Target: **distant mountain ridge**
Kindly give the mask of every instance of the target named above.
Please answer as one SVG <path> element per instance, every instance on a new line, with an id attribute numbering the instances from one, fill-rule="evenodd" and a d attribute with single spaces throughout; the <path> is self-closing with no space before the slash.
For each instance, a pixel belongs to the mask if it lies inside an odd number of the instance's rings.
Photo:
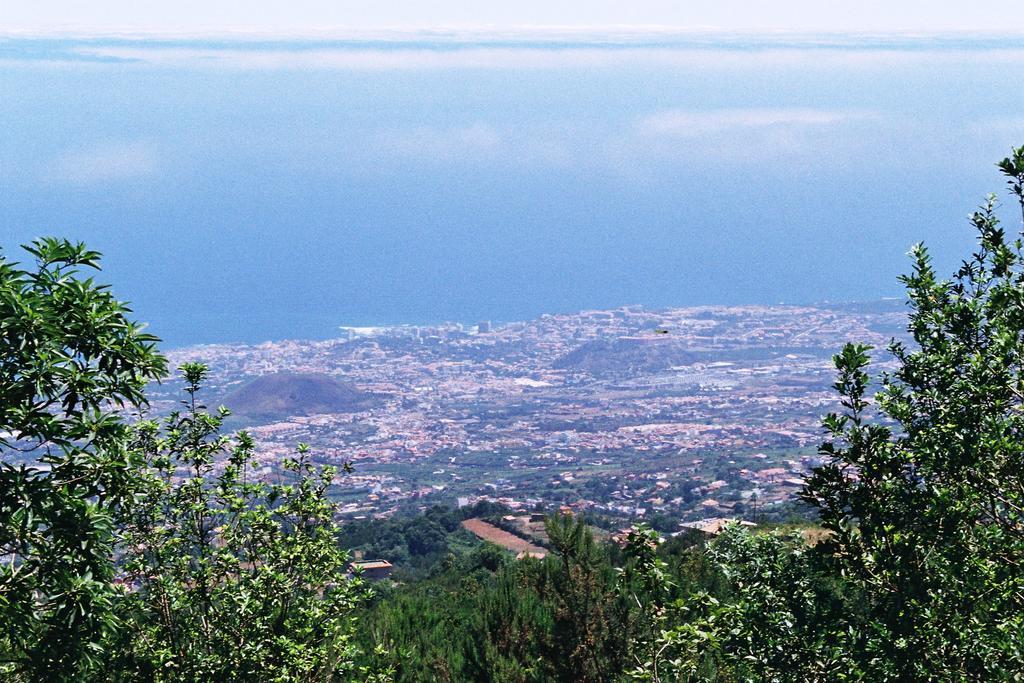
<path id="1" fill-rule="evenodd" d="M 259 377 L 241 387 L 224 398 L 225 405 L 237 414 L 252 417 L 269 417 L 280 418 L 329 413 L 355 412 L 369 408 L 379 403 L 381 399 L 379 395 L 363 391 L 348 383 L 326 374 L 308 373 L 276 373 Z"/>

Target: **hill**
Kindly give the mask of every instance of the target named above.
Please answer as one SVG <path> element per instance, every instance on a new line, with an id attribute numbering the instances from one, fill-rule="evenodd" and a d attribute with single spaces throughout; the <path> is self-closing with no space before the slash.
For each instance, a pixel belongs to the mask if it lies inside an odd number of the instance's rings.
<path id="1" fill-rule="evenodd" d="M 653 336 L 627 336 L 610 339 L 597 339 L 583 344 L 555 360 L 552 367 L 584 372 L 597 377 L 622 376 L 662 371 L 676 365 L 684 365 L 694 362 L 697 357 L 686 349 L 684 344 L 671 339 Z"/>
<path id="2" fill-rule="evenodd" d="M 360 390 L 353 385 L 324 374 L 301 374 L 277 373 L 259 377 L 225 397 L 224 402 L 234 413 L 245 416 L 267 418 L 284 418 L 288 416 L 351 412 L 367 409 L 380 402 L 380 396 Z"/>

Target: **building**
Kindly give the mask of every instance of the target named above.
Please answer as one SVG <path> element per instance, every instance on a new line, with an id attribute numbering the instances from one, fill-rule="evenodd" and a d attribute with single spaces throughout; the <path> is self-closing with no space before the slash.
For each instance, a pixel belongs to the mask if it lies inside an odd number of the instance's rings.
<path id="1" fill-rule="evenodd" d="M 360 571 L 363 578 L 374 581 L 389 578 L 392 572 L 393 566 L 390 562 L 383 560 L 372 560 L 368 561 L 356 561 L 351 564 L 351 569 Z"/>
<path id="2" fill-rule="evenodd" d="M 738 524 L 745 527 L 754 527 L 757 525 L 749 521 L 724 518 L 706 518 L 698 521 L 682 523 L 680 524 L 683 528 L 696 530 L 709 535 L 719 535 L 729 524 Z"/>

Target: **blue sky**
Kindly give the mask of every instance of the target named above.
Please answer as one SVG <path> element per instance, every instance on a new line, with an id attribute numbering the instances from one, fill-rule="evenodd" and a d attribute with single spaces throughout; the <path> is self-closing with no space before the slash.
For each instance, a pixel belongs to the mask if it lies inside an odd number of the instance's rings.
<path id="1" fill-rule="evenodd" d="M 871 298 L 896 294 L 910 244 L 928 241 L 942 267 L 950 270 L 973 244 L 965 217 L 986 192 L 1002 188 L 993 163 L 1024 138 L 1024 43 L 1007 5 L 973 19 L 952 4 L 931 3 L 912 31 L 913 12 L 878 12 L 852 27 L 872 33 L 837 31 L 846 14 L 816 11 L 776 32 L 777 13 L 749 11 L 744 24 L 708 29 L 726 15 L 710 10 L 686 19 L 665 2 L 625 16 L 611 3 L 594 3 L 585 25 L 565 11 L 526 2 L 515 17 L 443 3 L 429 16 L 414 8 L 366 11 L 342 27 L 341 16 L 300 1 L 286 17 L 258 3 L 243 15 L 182 11 L 171 18 L 107 2 L 108 11 L 87 13 L 94 3 L 20 6 L 2 18 L 0 53 L 0 243 L 7 249 L 36 235 L 57 234 L 84 240 L 107 254 L 105 276 L 169 344 L 330 336 L 338 325 L 523 318 L 549 312 L 640 303 L 652 306 Z M 983 31 L 949 33 L 951 24 Z"/>

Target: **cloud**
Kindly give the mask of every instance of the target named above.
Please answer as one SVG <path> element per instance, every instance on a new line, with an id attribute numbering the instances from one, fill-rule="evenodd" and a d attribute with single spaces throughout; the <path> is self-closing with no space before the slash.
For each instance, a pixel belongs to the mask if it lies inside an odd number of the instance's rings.
<path id="1" fill-rule="evenodd" d="M 818 127 L 829 126 L 859 120 L 875 118 L 874 114 L 863 112 L 853 112 L 806 108 L 742 108 L 700 111 L 686 110 L 674 110 L 664 111 L 643 117 L 637 123 L 637 130 L 641 135 L 692 137 L 773 128 Z"/>
<path id="2" fill-rule="evenodd" d="M 49 166 L 45 174 L 50 180 L 81 186 L 105 184 L 148 177 L 156 173 L 159 165 L 155 146 L 145 141 L 109 141 L 68 150 L 58 156 Z"/>
<path id="3" fill-rule="evenodd" d="M 131 34 L 98 36 L 7 34 L 0 64 L 77 65 L 81 67 L 132 66 L 260 71 L 284 70 L 411 71 L 451 69 L 552 69 L 620 66 L 730 68 L 807 67 L 890 68 L 895 64 L 960 65 L 972 63 L 1024 63 L 1024 47 L 1019 34 L 1003 35 L 987 33 L 907 34 L 744 32 L 669 29 L 654 27 L 578 28 L 574 30 L 547 28 L 496 30 L 357 31 L 337 33 L 290 34 L 286 32 L 222 34 Z"/>
<path id="4" fill-rule="evenodd" d="M 346 159 L 349 169 L 368 174 L 389 173 L 395 164 L 461 167 L 486 166 L 508 169 L 556 169 L 573 173 L 596 173 L 642 179 L 682 166 L 700 168 L 746 161 L 759 163 L 765 168 L 784 168 L 796 162 L 805 169 L 840 158 L 844 164 L 869 155 L 876 159 L 881 152 L 872 146 L 864 148 L 865 139 L 888 147 L 887 130 L 898 136 L 906 132 L 901 120 L 869 110 L 796 107 L 661 110 L 613 121 L 573 120 L 519 123 L 478 120 L 447 126 L 373 127 L 340 140 L 327 136 L 309 154 L 332 148 L 335 157 Z"/>
<path id="5" fill-rule="evenodd" d="M 644 44 L 595 44 L 570 42 L 559 46 L 542 43 L 503 44 L 393 43 L 384 48 L 371 48 L 358 43 L 336 46 L 298 43 L 251 47 L 243 41 L 232 45 L 201 46 L 187 45 L 107 45 L 80 47 L 36 59 L 41 62 L 96 64 L 112 63 L 179 68 L 227 69 L 251 71 L 293 70 L 408 71 L 459 69 L 532 69 L 599 68 L 621 66 L 662 67 L 694 67 L 724 69 L 759 67 L 803 67 L 812 62 L 815 67 L 862 68 L 889 68 L 897 64 L 921 64 L 938 67 L 977 63 L 1024 64 L 1024 50 L 1010 47 L 884 44 L 843 46 L 768 42 L 742 46 L 726 43 Z"/>
<path id="6" fill-rule="evenodd" d="M 391 174 L 396 167 L 469 169 L 474 168 L 500 169 L 504 172 L 555 172 L 577 177 L 599 177 L 642 184 L 671 175 L 755 164 L 760 172 L 807 172 L 828 167 L 833 173 L 869 162 L 889 161 L 887 149 L 896 148 L 895 138 L 911 133 L 902 118 L 869 110 L 803 107 L 656 110 L 614 120 L 562 119 L 543 122 L 512 122 L 483 119 L 442 126 L 377 127 L 341 139 L 325 138 L 317 150 L 332 149 L 334 158 L 344 159 L 348 171 L 370 176 Z"/>
<path id="7" fill-rule="evenodd" d="M 494 127 L 481 123 L 476 123 L 467 126 L 446 128 L 424 127 L 378 130 L 369 140 L 370 148 L 383 155 L 394 157 L 414 157 L 437 160 L 445 160 L 490 157 L 499 151 L 503 142 L 501 137 Z"/>
<path id="8" fill-rule="evenodd" d="M 345 142 L 344 156 L 365 172 L 386 168 L 388 163 L 437 165 L 496 165 L 507 168 L 576 168 L 585 157 L 587 149 L 593 149 L 592 132 L 573 124 L 498 124 L 478 121 L 454 126 L 427 126 L 379 128 Z"/>
<path id="9" fill-rule="evenodd" d="M 659 164 L 680 162 L 708 166 L 741 162 L 757 162 L 778 168 L 779 163 L 798 163 L 803 166 L 823 158 L 842 158 L 844 162 L 863 156 L 865 140 L 874 140 L 881 130 L 898 128 L 898 123 L 873 111 L 783 107 L 779 108 L 737 108 L 698 110 L 680 109 L 654 112 L 636 119 L 632 127 L 619 139 L 609 141 L 605 154 L 629 173 L 635 174 Z"/>

